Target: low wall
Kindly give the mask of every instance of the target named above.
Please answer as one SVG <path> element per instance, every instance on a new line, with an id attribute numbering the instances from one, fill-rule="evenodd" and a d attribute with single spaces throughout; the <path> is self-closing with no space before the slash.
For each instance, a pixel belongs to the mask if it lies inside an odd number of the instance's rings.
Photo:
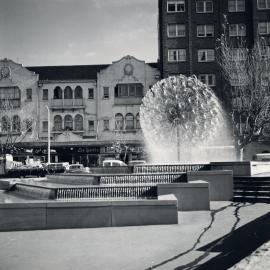
<path id="1" fill-rule="evenodd" d="M 232 170 L 233 174 L 233 176 L 250 176 L 251 174 L 251 170 L 250 161 L 235 161 L 231 162 L 210 162 L 211 170 Z"/>
<path id="2" fill-rule="evenodd" d="M 157 185 L 158 189 L 158 195 L 173 194 L 177 198 L 178 202 L 178 210 L 183 211 L 210 210 L 209 191 L 209 184 L 204 181 L 195 181 L 190 183 L 165 184 L 161 184 Z"/>
<path id="3" fill-rule="evenodd" d="M 249 176 L 258 174 L 263 173 L 270 173 L 270 161 L 237 161 L 233 162 L 210 162 L 211 170 L 232 170 L 234 176 Z"/>
<path id="4" fill-rule="evenodd" d="M 6 203 L 0 204 L 0 231 L 25 230 L 76 228 L 86 228 L 99 227 L 145 225 L 178 224 L 177 199 L 172 195 L 166 197 L 159 197 L 159 200 L 121 201 L 91 201 L 47 202 L 11 203 Z"/>
<path id="5" fill-rule="evenodd" d="M 209 191 L 210 201 L 227 201 L 232 200 L 233 196 L 233 175 L 231 170 L 217 170 L 213 171 L 206 171 L 188 172 L 187 175 L 188 182 L 192 182 L 198 180 L 203 180 L 209 183 Z"/>

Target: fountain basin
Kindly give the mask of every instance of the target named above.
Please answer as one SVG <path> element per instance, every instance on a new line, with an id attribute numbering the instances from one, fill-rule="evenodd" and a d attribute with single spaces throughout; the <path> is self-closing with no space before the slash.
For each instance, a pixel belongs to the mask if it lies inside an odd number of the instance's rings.
<path id="1" fill-rule="evenodd" d="M 176 224 L 178 223 L 177 204 L 177 199 L 173 195 L 159 196 L 156 200 L 102 201 L 30 201 L 10 202 L 0 203 L 0 231 L 25 230 L 55 229 L 70 228 L 84 228 L 101 227 L 122 226 Z M 0 197 L 5 195 L 0 193 Z"/>

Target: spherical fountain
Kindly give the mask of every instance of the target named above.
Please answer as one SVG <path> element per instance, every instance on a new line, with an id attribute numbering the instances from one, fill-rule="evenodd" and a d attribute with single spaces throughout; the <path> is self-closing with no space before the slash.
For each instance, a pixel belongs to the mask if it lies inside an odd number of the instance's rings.
<path id="1" fill-rule="evenodd" d="M 158 82 L 147 92 L 140 109 L 140 119 L 147 147 L 150 152 L 150 163 L 184 163 L 208 162 L 213 160 L 219 161 L 233 158 L 234 153 L 226 151 L 217 151 L 218 147 L 225 149 L 224 144 L 228 145 L 231 140 L 229 129 L 225 118 L 225 114 L 218 99 L 211 89 L 197 79 L 195 76 L 187 77 L 183 75 L 173 76 Z"/>

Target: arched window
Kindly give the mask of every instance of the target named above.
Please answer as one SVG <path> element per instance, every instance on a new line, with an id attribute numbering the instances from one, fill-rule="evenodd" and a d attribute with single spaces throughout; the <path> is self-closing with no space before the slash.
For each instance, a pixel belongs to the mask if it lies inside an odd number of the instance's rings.
<path id="1" fill-rule="evenodd" d="M 12 121 L 12 130 L 15 132 L 20 132 L 21 128 L 20 117 L 18 115 L 14 115 Z"/>
<path id="2" fill-rule="evenodd" d="M 62 117 L 60 115 L 56 115 L 54 118 L 54 129 L 55 131 L 59 131 L 62 130 Z"/>
<path id="3" fill-rule="evenodd" d="M 74 93 L 75 100 L 76 99 L 82 99 L 83 98 L 82 89 L 80 86 L 76 86 Z"/>
<path id="4" fill-rule="evenodd" d="M 139 112 L 136 116 L 136 128 L 139 129 L 141 128 L 140 123 L 140 117 Z"/>
<path id="5" fill-rule="evenodd" d="M 73 120 L 71 115 L 66 115 L 64 119 L 64 129 L 67 130 L 72 130 L 73 128 Z"/>
<path id="6" fill-rule="evenodd" d="M 115 115 L 115 129 L 118 130 L 123 130 L 124 126 L 124 119 L 122 114 L 119 113 Z"/>
<path id="7" fill-rule="evenodd" d="M 62 99 L 62 90 L 58 85 L 54 90 L 54 99 Z"/>
<path id="8" fill-rule="evenodd" d="M 72 99 L 73 98 L 73 94 L 72 90 L 70 86 L 67 86 L 64 90 L 64 99 Z"/>
<path id="9" fill-rule="evenodd" d="M 127 115 L 126 113 L 125 121 L 126 129 L 134 129 L 134 118 L 133 114 L 129 113 Z"/>
<path id="10" fill-rule="evenodd" d="M 77 114 L 75 117 L 74 121 L 75 129 L 76 130 L 83 130 L 83 117 L 81 115 Z"/>
<path id="11" fill-rule="evenodd" d="M 9 131 L 10 129 L 10 120 L 8 116 L 3 116 L 2 119 L 2 131 L 5 132 Z"/>

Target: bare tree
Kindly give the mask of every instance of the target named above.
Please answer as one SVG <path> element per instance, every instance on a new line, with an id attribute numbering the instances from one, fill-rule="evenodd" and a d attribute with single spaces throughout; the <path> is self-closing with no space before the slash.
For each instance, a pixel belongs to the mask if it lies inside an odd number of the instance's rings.
<path id="1" fill-rule="evenodd" d="M 125 131 L 125 123 L 123 122 L 117 121 L 117 119 L 115 119 L 115 123 L 114 138 L 112 145 L 112 147 L 115 153 L 115 158 L 120 158 L 120 154 L 124 154 L 124 161 L 126 161 L 126 158 L 129 147 L 127 144 L 126 136 Z"/>
<path id="2" fill-rule="evenodd" d="M 228 24 L 224 24 L 224 33 L 219 41 L 219 57 L 218 59 L 224 75 L 230 85 L 231 93 L 231 114 L 236 145 L 241 160 L 243 157 L 243 149 L 245 146 L 253 141 L 258 140 L 266 124 L 269 124 L 270 118 L 270 100 L 269 95 L 270 91 L 269 87 L 270 67 L 270 48 L 264 38 L 259 38 L 255 40 L 253 48 L 248 48 L 243 37 L 233 40 L 228 37 L 227 31 L 228 29 Z"/>
<path id="3" fill-rule="evenodd" d="M 37 132 L 36 125 L 37 121 L 34 113 L 32 113 L 32 108 L 28 106 L 24 106 L 22 109 L 17 103 L 14 103 L 14 100 L 6 98 L 7 99 L 0 99 L 0 155 L 11 154 L 15 152 L 18 144 L 19 143 L 25 140 L 26 136 L 31 140 L 37 140 Z"/>

